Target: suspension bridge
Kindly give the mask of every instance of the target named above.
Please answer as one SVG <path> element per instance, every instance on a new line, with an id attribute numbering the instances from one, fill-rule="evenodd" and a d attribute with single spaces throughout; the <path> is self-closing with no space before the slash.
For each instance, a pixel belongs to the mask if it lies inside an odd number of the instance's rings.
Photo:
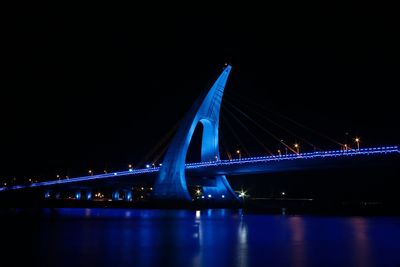
<path id="1" fill-rule="evenodd" d="M 219 123 L 221 103 L 226 83 L 231 69 L 231 65 L 226 65 L 223 71 L 210 89 L 203 92 L 180 122 L 179 126 L 167 148 L 160 166 L 148 165 L 144 168 L 129 168 L 125 170 L 99 174 L 94 174 L 66 179 L 61 179 L 0 187 L 0 192 L 10 192 L 29 189 L 42 190 L 44 197 L 50 197 L 50 192 L 71 189 L 76 190 L 75 199 L 81 199 L 82 192 L 85 200 L 93 199 L 92 189 L 101 185 L 113 188 L 113 199 L 120 199 L 120 192 L 123 192 L 125 200 L 132 201 L 131 187 L 137 182 L 138 178 L 143 176 L 153 184 L 152 198 L 161 201 L 191 201 L 192 197 L 188 190 L 188 181 L 202 187 L 203 195 L 218 202 L 239 200 L 238 196 L 231 187 L 226 177 L 228 175 L 240 175 L 292 171 L 320 168 L 329 168 L 355 164 L 361 161 L 398 157 L 400 153 L 400 146 L 360 147 L 358 138 L 356 139 L 357 147 L 352 149 L 346 144 L 339 150 L 316 150 L 312 152 L 300 153 L 298 143 L 293 148 L 252 119 L 232 103 L 227 102 L 235 111 L 249 119 L 272 136 L 279 142 L 283 149 L 278 149 L 276 155 L 266 148 L 270 155 L 254 157 L 241 156 L 241 150 L 236 151 L 239 157 L 234 159 L 229 154 L 227 159 L 221 159 L 219 143 Z M 190 163 L 186 162 L 189 146 L 198 123 L 203 126 L 201 146 L 201 161 Z M 253 134 L 249 132 L 258 142 L 263 143 Z M 228 110 L 228 114 L 233 112 Z"/>

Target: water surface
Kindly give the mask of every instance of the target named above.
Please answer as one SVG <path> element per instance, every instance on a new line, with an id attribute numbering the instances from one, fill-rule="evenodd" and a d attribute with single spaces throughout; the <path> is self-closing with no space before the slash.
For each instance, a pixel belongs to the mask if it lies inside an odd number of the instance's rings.
<path id="1" fill-rule="evenodd" d="M 352 217 L 243 214 L 241 210 L 226 210 L 222 209 L 194 211 L 186 210 L 146 210 L 124 209 L 75 209 L 45 209 L 27 214 L 23 211 L 4 212 L 0 217 L 2 221 L 2 242 L 5 246 L 1 253 L 3 259 L 10 259 L 14 264 L 6 266 L 21 266 L 22 262 L 29 261 L 29 266 L 144 266 L 206 266 L 299 266 L 400 266 L 400 217 Z"/>

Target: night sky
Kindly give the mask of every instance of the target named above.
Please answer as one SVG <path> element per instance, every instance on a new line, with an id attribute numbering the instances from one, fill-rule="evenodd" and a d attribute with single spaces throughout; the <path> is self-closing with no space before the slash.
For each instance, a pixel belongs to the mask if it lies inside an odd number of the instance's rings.
<path id="1" fill-rule="evenodd" d="M 184 11 L 160 6 L 155 10 L 151 7 L 91 5 L 74 7 L 41 5 L 11 7 L 6 18 L 3 36 L 2 62 L 4 66 L 0 100 L 1 132 L 0 147 L 2 155 L 0 179 L 37 177 L 42 178 L 55 178 L 56 174 L 74 176 L 86 174 L 89 168 L 101 173 L 103 169 L 119 170 L 131 163 L 136 166 L 183 116 L 203 89 L 209 88 L 222 70 L 225 62 L 232 64 L 232 71 L 226 89 L 226 98 L 250 115 L 251 111 L 246 109 L 245 100 L 265 107 L 264 115 L 286 125 L 274 112 L 281 114 L 341 142 L 348 138 L 360 136 L 363 146 L 399 144 L 398 109 L 399 101 L 395 94 L 400 89 L 399 45 L 394 14 L 386 7 L 362 4 L 337 6 L 325 5 L 288 4 L 244 7 L 229 4 L 224 8 L 204 7 L 188 8 Z M 227 147 L 233 153 L 238 146 L 221 117 L 221 131 Z M 262 136 L 254 126 L 248 126 L 273 151 L 279 148 L 277 142 Z M 312 150 L 295 137 L 276 133 L 290 144 L 298 141 L 305 150 Z M 246 144 L 246 132 L 230 118 L 231 124 Z M 248 141 L 247 148 L 254 155 L 262 153 L 256 143 Z M 315 139 L 321 149 L 337 149 L 336 145 Z M 311 134 L 294 127 L 290 128 L 299 135 L 313 139 Z M 264 124 L 272 132 L 277 132 L 273 126 Z M 228 111 L 223 108 L 222 113 L 229 119 Z M 233 110 L 225 102 L 224 107 Z"/>

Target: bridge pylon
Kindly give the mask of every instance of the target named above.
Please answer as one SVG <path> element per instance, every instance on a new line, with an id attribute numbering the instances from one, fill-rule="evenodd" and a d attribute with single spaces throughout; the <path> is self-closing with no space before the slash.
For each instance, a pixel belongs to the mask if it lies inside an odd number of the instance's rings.
<path id="1" fill-rule="evenodd" d="M 193 105 L 182 121 L 166 152 L 164 159 L 154 186 L 153 196 L 155 199 L 179 201 L 190 201 L 191 197 L 188 191 L 185 175 L 185 164 L 186 156 L 193 134 L 198 123 L 202 123 L 203 129 L 201 151 L 201 161 L 213 161 L 220 160 L 218 140 L 218 132 L 220 107 L 224 90 L 231 68 L 228 64 L 210 89 L 203 92 Z M 213 201 L 223 202 L 230 201 L 239 201 L 237 196 L 229 184 L 225 176 L 221 175 L 206 178 L 215 179 L 215 186 L 207 186 L 203 187 L 203 192 L 206 198 L 212 198 Z"/>

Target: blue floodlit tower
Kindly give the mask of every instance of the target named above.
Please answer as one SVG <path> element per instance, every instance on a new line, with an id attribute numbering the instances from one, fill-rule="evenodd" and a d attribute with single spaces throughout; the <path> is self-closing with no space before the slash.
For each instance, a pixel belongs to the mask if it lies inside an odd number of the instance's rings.
<path id="1" fill-rule="evenodd" d="M 156 199 L 185 201 L 191 200 L 187 187 L 185 176 L 185 162 L 187 151 L 196 127 L 199 122 L 203 124 L 203 129 L 201 151 L 201 161 L 215 161 L 220 159 L 218 140 L 218 133 L 220 106 L 227 79 L 231 70 L 231 66 L 227 65 L 210 90 L 204 92 L 196 101 L 182 121 L 178 130 L 171 142 L 165 155 L 164 159 L 154 186 L 154 190 L 153 194 Z M 237 201 L 238 199 L 224 175 L 221 175 L 207 178 L 215 179 L 215 186 L 207 186 L 203 187 L 203 191 L 204 195 L 216 201 Z"/>

